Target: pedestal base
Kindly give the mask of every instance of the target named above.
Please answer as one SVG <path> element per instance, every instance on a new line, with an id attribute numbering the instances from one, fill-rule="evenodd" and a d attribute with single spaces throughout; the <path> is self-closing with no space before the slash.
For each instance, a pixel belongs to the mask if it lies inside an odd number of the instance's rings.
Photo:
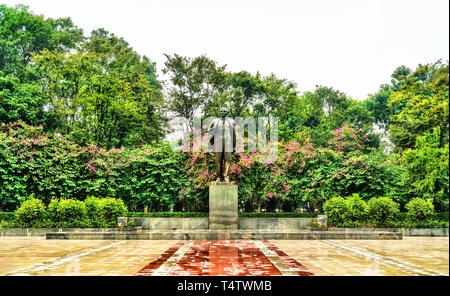
<path id="1" fill-rule="evenodd" d="M 210 185 L 209 190 L 209 230 L 234 230 L 238 229 L 238 186 L 232 183 L 221 182 L 217 182 Z"/>

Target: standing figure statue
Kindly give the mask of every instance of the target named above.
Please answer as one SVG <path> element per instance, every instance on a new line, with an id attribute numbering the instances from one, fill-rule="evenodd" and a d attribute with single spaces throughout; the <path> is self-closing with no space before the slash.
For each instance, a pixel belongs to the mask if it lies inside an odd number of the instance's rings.
<path id="1" fill-rule="evenodd" d="M 227 118 L 228 110 L 226 107 L 221 107 L 220 112 L 221 118 L 217 118 L 213 120 L 209 130 L 209 134 L 212 135 L 210 140 L 210 144 L 214 146 L 215 157 L 216 173 L 217 177 L 216 182 L 221 182 L 222 178 L 226 182 L 231 182 L 228 176 L 232 158 L 232 154 L 235 149 L 236 145 L 236 139 L 235 124 L 233 118 Z"/>

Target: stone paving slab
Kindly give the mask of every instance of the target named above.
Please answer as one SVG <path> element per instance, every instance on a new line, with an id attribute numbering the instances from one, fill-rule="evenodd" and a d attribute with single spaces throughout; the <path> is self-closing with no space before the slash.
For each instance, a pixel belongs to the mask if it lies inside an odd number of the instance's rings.
<path id="1" fill-rule="evenodd" d="M 159 275 L 268 275 L 374 275 L 406 276 L 415 275 L 449 275 L 449 238 L 433 237 L 406 237 L 402 240 L 182 240 L 178 241 L 170 240 L 47 240 L 42 237 L 0 237 L 0 275 L 34 275 L 38 276 L 63 275 Z"/>
<path id="2" fill-rule="evenodd" d="M 118 232 L 117 233 L 85 232 L 63 232 L 47 233 L 45 237 L 49 240 L 142 240 L 237 240 L 241 239 L 264 240 L 272 239 L 279 240 L 323 240 L 338 239 L 343 240 L 347 239 L 382 240 L 402 240 L 402 234 L 393 232 L 322 232 L 318 231 L 312 232 L 284 231 L 266 231 L 260 230 L 246 231 L 242 230 L 238 231 L 220 231 L 216 230 L 202 231 L 173 231 L 169 232 L 165 231 Z"/>

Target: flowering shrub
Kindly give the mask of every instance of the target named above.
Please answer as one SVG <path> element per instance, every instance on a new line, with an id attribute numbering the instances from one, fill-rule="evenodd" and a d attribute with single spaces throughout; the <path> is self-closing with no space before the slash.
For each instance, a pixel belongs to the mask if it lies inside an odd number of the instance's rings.
<path id="1" fill-rule="evenodd" d="M 368 137 L 364 135 L 362 129 L 357 130 L 348 126 L 349 125 L 344 125 L 343 127 L 330 132 L 335 136 L 330 140 L 328 142 L 329 146 L 327 147 L 341 153 L 359 152 L 363 150 L 366 151 L 369 146 L 370 141 Z"/>
<path id="2" fill-rule="evenodd" d="M 169 145 L 163 144 L 133 150 L 119 149 L 104 150 L 92 145 L 85 147 L 81 147 L 66 139 L 53 135 L 44 134 L 41 127 L 30 127 L 21 121 L 10 126 L 1 126 L 0 134 L 0 211 L 14 211 L 18 206 L 29 194 L 34 193 L 35 197 L 47 204 L 54 198 L 75 198 L 84 201 L 89 195 L 121 197 L 131 210 L 142 210 L 147 207 L 154 210 L 169 209 L 179 202 L 178 195 L 180 189 L 185 187 L 187 180 L 181 163 L 183 155 L 172 152 Z"/>
<path id="3" fill-rule="evenodd" d="M 357 192 L 364 200 L 374 196 L 387 195 L 400 199 L 399 194 L 400 183 L 401 172 L 397 162 L 377 151 L 373 151 L 369 154 L 362 154 L 361 149 L 368 151 L 367 143 L 369 139 L 360 132 L 346 126 L 331 132 L 336 135 L 330 142 L 330 146 L 326 148 L 315 148 L 307 138 L 302 146 L 297 141 L 275 143 L 278 147 L 278 157 L 276 161 L 270 164 L 262 162 L 262 158 L 267 156 L 268 151 L 248 152 L 234 152 L 231 170 L 231 176 L 238 184 L 240 206 L 247 211 L 259 210 L 263 208 L 269 210 L 269 206 L 274 203 L 280 208 L 282 204 L 287 204 L 306 207 L 310 209 L 320 209 L 325 201 L 335 196 L 348 196 Z M 192 183 L 190 187 L 181 190 L 180 197 L 184 198 L 190 194 L 197 193 L 207 197 L 207 189 L 210 183 L 215 180 L 214 154 L 210 152 L 195 152 L 191 149 L 186 151 L 185 167 L 188 178 Z M 204 130 L 200 141 L 204 139 L 206 135 Z M 244 145 L 248 145 L 249 139 L 244 139 Z M 200 144 L 191 142 L 193 147 Z"/>
<path id="4" fill-rule="evenodd" d="M 208 211 L 208 186 L 215 178 L 214 153 L 206 151 L 196 152 L 187 146 L 182 153 L 174 152 L 169 144 L 162 143 L 135 149 L 113 149 L 106 151 L 93 145 L 81 147 L 64 138 L 43 133 L 42 127 L 33 127 L 20 122 L 7 126 L 0 126 L 0 211 L 13 211 L 31 193 L 48 205 L 52 199 L 69 198 L 84 200 L 90 196 L 121 198 L 130 211 Z M 347 127 L 332 132 L 337 138 L 331 140 L 329 147 L 317 148 L 307 138 L 300 145 L 297 141 L 269 143 L 278 147 L 278 158 L 270 164 L 261 160 L 268 155 L 269 149 L 253 152 L 235 152 L 230 170 L 231 178 L 238 184 L 240 207 L 248 211 L 279 208 L 292 209 L 303 206 L 310 210 L 321 209 L 324 202 L 332 197 L 347 196 L 357 193 L 366 200 L 374 196 L 390 196 L 405 203 L 409 200 L 403 194 L 407 191 L 401 183 L 402 169 L 397 160 L 376 151 L 364 154 L 356 148 L 367 142 L 361 132 Z M 201 136 L 192 146 L 205 139 L 207 135 L 203 129 Z M 248 138 L 243 145 L 248 145 Z"/>

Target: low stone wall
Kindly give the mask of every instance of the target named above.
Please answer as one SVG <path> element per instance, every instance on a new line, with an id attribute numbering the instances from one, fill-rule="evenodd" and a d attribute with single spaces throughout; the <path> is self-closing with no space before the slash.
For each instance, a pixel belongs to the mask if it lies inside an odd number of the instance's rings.
<path id="1" fill-rule="evenodd" d="M 134 217 L 132 218 L 122 217 L 117 220 L 121 228 L 19 228 L 14 228 L 10 229 L 6 228 L 0 229 L 0 236 L 44 236 L 48 233 L 90 233 L 116 233 L 121 232 L 126 235 L 132 230 L 125 228 L 129 223 L 139 227 L 143 230 L 170 231 L 183 230 L 181 231 L 196 230 L 208 230 L 209 223 L 208 218 L 140 218 Z M 264 231 L 294 231 L 302 232 L 306 231 L 315 232 L 323 232 L 351 233 L 382 232 L 387 233 L 391 232 L 400 233 L 404 236 L 422 236 L 449 237 L 449 228 L 311 228 L 311 222 L 317 218 L 238 218 L 238 229 L 245 231 L 261 230 Z"/>
<path id="2" fill-rule="evenodd" d="M 361 240 L 402 240 L 402 233 L 386 232 L 356 232 L 348 233 L 340 232 L 296 231 L 291 232 L 287 231 L 253 230 L 200 230 L 178 231 L 161 231 L 155 230 L 151 231 L 147 231 L 122 232 L 112 233 L 102 233 L 88 232 L 82 233 L 78 232 L 47 233 L 45 238 L 50 239 L 87 240 L 219 240 L 235 240 L 239 239 L 260 240 L 330 240 L 334 239 L 343 240 L 350 240 L 354 239 Z"/>
<path id="3" fill-rule="evenodd" d="M 125 232 L 127 231 L 132 231 L 128 229 L 108 228 L 2 228 L 0 231 L 0 237 L 3 236 L 44 236 L 48 233 L 54 233 L 58 232 L 63 233 L 67 232 L 82 233 L 91 232 L 100 233 L 98 232 L 105 233 L 111 233 L 121 231 Z"/>
<path id="4" fill-rule="evenodd" d="M 118 226 L 125 226 L 129 223 L 144 228 L 142 229 L 157 230 L 208 230 L 209 222 L 208 218 L 132 218 L 122 217 L 118 219 Z M 258 229 L 265 230 L 298 230 L 308 228 L 311 226 L 311 222 L 316 218 L 238 218 L 238 229 L 245 230 L 254 230 Z"/>
<path id="5" fill-rule="evenodd" d="M 312 231 L 340 232 L 350 233 L 355 232 L 361 233 L 364 232 L 393 232 L 402 233 L 403 236 L 422 236 L 449 237 L 449 228 L 322 228 L 324 229 L 318 228 L 313 228 Z"/>

